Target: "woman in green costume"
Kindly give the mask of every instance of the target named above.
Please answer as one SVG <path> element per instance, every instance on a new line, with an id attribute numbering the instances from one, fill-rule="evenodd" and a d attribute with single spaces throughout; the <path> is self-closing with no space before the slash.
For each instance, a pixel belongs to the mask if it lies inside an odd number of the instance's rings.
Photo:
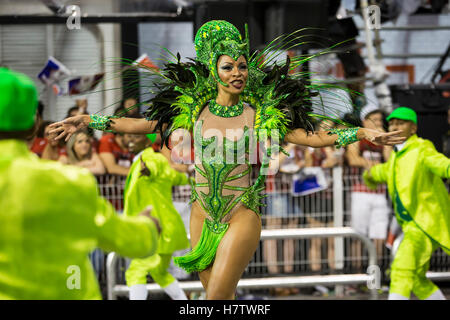
<path id="1" fill-rule="evenodd" d="M 312 106 L 312 96 L 325 85 L 307 83 L 303 73 L 287 74 L 307 59 L 303 57 L 288 58 L 280 67 L 276 64 L 270 65 L 270 58 L 261 64 L 263 57 L 279 47 L 273 43 L 259 53 L 249 54 L 248 34 L 243 41 L 238 29 L 226 21 L 210 21 L 200 28 L 195 36 L 196 59 L 186 63 L 178 61 L 168 63 L 160 74 L 162 81 L 157 85 L 158 94 L 150 100 L 150 106 L 146 112 L 147 119 L 135 119 L 104 117 L 96 115 L 73 117 L 53 125 L 52 134 L 59 134 L 56 138 L 69 137 L 76 129 L 88 126 L 95 129 L 132 133 L 147 133 L 160 132 L 162 139 L 166 144 L 171 134 L 178 129 L 193 131 L 196 161 L 196 172 L 195 181 L 192 185 L 190 231 L 192 250 L 187 255 L 175 258 L 174 262 L 188 271 L 197 271 L 207 294 L 207 299 L 233 299 L 238 282 L 257 247 L 260 238 L 261 224 L 259 213 L 266 172 L 272 152 L 284 151 L 280 146 L 282 141 L 315 147 L 335 145 L 342 146 L 365 138 L 376 143 L 393 145 L 405 139 L 397 137 L 398 132 L 385 133 L 361 128 L 355 128 L 314 132 L 311 120 Z M 250 176 L 259 144 L 261 168 L 259 177 L 251 185 Z M 270 142 L 270 148 L 263 147 Z"/>

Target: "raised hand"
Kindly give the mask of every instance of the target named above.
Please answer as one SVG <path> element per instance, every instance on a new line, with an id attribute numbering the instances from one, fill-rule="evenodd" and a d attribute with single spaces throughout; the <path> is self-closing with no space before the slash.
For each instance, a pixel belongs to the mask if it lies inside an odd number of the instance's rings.
<path id="1" fill-rule="evenodd" d="M 375 144 L 380 145 L 386 145 L 391 146 L 402 143 L 406 140 L 406 137 L 405 137 L 399 135 L 403 132 L 400 130 L 386 133 L 366 128 L 362 128 L 364 131 L 364 138 L 369 141 Z"/>
<path id="2" fill-rule="evenodd" d="M 54 123 L 49 126 L 50 130 L 49 133 L 52 139 L 59 140 L 66 136 L 65 141 L 68 141 L 72 135 L 72 134 L 81 129 L 87 128 L 90 120 L 90 115 L 78 115 L 76 116 L 70 117 L 62 121 Z"/>
<path id="3" fill-rule="evenodd" d="M 155 224 L 157 228 L 159 235 L 161 232 L 161 226 L 159 220 L 157 218 L 150 215 L 152 210 L 153 209 L 151 205 L 149 206 L 147 206 L 143 211 L 139 213 L 139 216 L 145 216 L 151 219 Z"/>

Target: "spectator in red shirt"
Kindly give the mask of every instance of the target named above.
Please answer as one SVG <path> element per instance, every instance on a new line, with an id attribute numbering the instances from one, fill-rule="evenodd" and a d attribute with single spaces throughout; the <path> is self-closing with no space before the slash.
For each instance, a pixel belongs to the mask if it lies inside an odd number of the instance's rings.
<path id="1" fill-rule="evenodd" d="M 40 124 L 37 134 L 37 135 L 33 141 L 32 142 L 30 148 L 31 151 L 41 157 L 48 142 L 48 130 L 45 129 L 53 122 L 51 121 L 45 121 Z"/>
<path id="2" fill-rule="evenodd" d="M 100 157 L 108 173 L 117 175 L 126 176 L 128 175 L 130 165 L 131 165 L 134 155 L 127 150 L 126 145 L 123 134 L 116 134 L 108 133 L 101 137 L 98 148 Z"/>
<path id="3" fill-rule="evenodd" d="M 44 129 L 44 136 L 47 141 L 47 142 L 44 147 L 41 158 L 56 161 L 58 160 L 60 156 L 65 155 L 67 155 L 65 144 L 66 143 L 62 140 L 64 139 L 59 140 L 49 139 L 49 129 L 50 131 L 49 125 L 51 124 L 48 124 Z"/>

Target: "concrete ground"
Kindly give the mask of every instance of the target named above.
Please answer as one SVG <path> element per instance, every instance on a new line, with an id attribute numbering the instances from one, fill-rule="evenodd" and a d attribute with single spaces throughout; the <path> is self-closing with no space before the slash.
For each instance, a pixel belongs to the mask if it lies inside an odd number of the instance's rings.
<path id="1" fill-rule="evenodd" d="M 328 292 L 318 290 L 311 288 L 300 288 L 298 293 L 287 295 L 277 295 L 272 292 L 263 291 L 257 292 L 256 291 L 243 293 L 237 295 L 237 299 L 244 300 L 370 300 L 371 296 L 367 289 L 362 288 L 362 289 L 351 290 L 344 288 L 344 295 L 336 295 L 333 288 L 329 288 Z M 378 300 L 387 300 L 388 296 L 388 289 L 385 285 L 378 293 Z M 450 287 L 443 287 L 439 287 L 449 301 L 450 299 Z M 411 300 L 418 300 L 415 296 L 411 296 Z M 323 289 L 322 287 L 317 289 Z"/>

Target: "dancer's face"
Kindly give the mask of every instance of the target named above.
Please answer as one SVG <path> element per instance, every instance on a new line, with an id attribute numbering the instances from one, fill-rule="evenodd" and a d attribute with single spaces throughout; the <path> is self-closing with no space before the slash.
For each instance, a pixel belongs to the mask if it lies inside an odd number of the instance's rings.
<path id="1" fill-rule="evenodd" d="M 85 134 L 81 133 L 76 136 L 75 142 L 73 147 L 74 153 L 79 157 L 77 158 L 82 158 L 88 154 L 90 150 L 91 146 L 90 138 Z"/>
<path id="2" fill-rule="evenodd" d="M 228 94 L 239 95 L 245 88 L 248 76 L 248 68 L 246 60 L 244 56 L 241 56 L 236 60 L 227 55 L 223 55 L 219 57 L 217 64 L 217 68 L 218 74 L 221 80 L 229 86 L 225 87 L 219 83 L 218 86 L 219 92 L 223 91 Z"/>

